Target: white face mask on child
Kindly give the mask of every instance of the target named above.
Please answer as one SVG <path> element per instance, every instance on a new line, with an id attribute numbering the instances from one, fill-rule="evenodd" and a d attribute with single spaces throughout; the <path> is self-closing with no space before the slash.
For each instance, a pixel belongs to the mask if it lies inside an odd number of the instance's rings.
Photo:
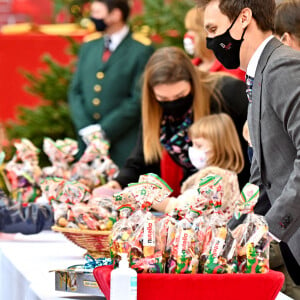
<path id="1" fill-rule="evenodd" d="M 205 150 L 200 150 L 196 148 L 192 147 L 189 147 L 188 149 L 188 153 L 191 163 L 199 170 L 203 169 L 207 164 L 207 151 Z"/>

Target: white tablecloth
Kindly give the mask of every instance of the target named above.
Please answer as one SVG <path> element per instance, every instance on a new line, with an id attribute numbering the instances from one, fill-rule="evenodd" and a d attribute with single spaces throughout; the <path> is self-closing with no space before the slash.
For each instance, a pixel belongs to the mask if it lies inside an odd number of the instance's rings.
<path id="1" fill-rule="evenodd" d="M 49 231 L 45 231 L 38 234 L 26 236 L 21 234 L 4 234 L 0 233 L 0 300 L 9 300 L 66 299 L 105 299 L 104 297 L 90 296 L 80 294 L 55 291 L 54 272 L 49 272 L 50 270 L 63 269 L 76 264 L 84 264 L 84 256 L 85 250 L 78 247 L 64 237 L 62 234 Z M 103 294 L 99 290 L 99 295 Z"/>
<path id="2" fill-rule="evenodd" d="M 80 294 L 55 291 L 54 272 L 48 272 L 51 270 L 60 269 L 64 269 L 72 265 L 85 263 L 83 257 L 85 250 L 78 247 L 65 238 L 62 234 L 49 231 L 45 231 L 39 234 L 27 236 L 20 234 L 0 234 L 0 300 L 21 300 L 76 299 L 106 299 L 103 297 L 91 296 Z M 280 293 L 275 300 L 289 300 L 292 299 Z"/>

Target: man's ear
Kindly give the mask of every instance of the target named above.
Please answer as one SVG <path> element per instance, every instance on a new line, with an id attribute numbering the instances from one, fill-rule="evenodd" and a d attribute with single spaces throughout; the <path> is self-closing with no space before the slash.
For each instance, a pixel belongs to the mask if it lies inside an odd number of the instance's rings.
<path id="1" fill-rule="evenodd" d="M 242 27 L 243 29 L 247 27 L 250 23 L 253 17 L 252 12 L 253 11 L 249 8 L 244 8 L 241 12 L 238 18 L 240 21 L 242 25 Z"/>

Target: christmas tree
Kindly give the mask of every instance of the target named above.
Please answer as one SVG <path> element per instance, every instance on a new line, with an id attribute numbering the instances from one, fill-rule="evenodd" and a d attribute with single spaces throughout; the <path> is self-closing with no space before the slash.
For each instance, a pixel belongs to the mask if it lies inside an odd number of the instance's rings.
<path id="1" fill-rule="evenodd" d="M 142 31 L 145 26 L 148 28 L 150 37 L 156 47 L 171 46 L 177 46 L 182 47 L 183 43 L 183 36 L 186 31 L 184 24 L 184 20 L 186 12 L 195 5 L 195 1 L 191 0 L 172 1 L 158 0 L 143 0 L 143 14 L 132 18 L 131 23 L 133 31 Z"/>

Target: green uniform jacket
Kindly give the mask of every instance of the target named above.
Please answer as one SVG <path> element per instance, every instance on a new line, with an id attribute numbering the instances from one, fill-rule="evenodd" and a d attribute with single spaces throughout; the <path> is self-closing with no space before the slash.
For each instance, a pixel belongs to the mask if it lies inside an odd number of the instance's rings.
<path id="1" fill-rule="evenodd" d="M 141 77 L 145 66 L 149 58 L 153 52 L 153 47 L 145 45 L 133 39 L 132 35 L 130 32 L 111 55 L 107 62 L 102 62 L 102 56 L 104 48 L 104 39 L 102 38 L 88 42 L 83 44 L 80 50 L 78 64 L 69 91 L 68 97 L 72 118 L 77 132 L 80 129 L 92 124 L 100 124 L 111 144 L 110 153 L 112 160 L 121 168 L 135 145 L 141 116 Z M 80 149 L 82 153 L 85 146 L 80 139 Z"/>

